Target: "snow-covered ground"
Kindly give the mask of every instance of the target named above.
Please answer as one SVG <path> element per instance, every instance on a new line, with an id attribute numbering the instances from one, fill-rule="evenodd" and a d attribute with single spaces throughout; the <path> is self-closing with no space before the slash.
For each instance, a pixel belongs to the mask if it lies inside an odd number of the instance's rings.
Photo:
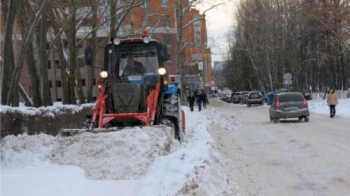
<path id="1" fill-rule="evenodd" d="M 1 140 L 1 196 L 57 196 L 66 195 L 75 196 L 116 195 L 125 196 L 158 195 L 162 196 L 183 195 L 242 195 L 234 181 L 235 177 L 226 171 L 224 166 L 227 162 L 224 155 L 211 150 L 216 145 L 208 130 L 219 121 L 206 115 L 207 112 L 189 111 L 188 107 L 183 107 L 186 113 L 187 132 L 185 142 L 181 144 L 175 140 L 173 140 L 164 128 L 129 128 L 119 132 L 92 134 L 87 133 L 67 138 L 49 136 L 44 134 L 32 136 L 25 135 L 13 136 L 8 136 Z M 328 115 L 329 109 L 324 99 L 308 100 L 310 112 Z M 350 118 L 350 99 L 339 99 L 336 117 Z M 21 107 L 22 112 L 34 111 L 32 109 Z M 1 106 L 0 112 L 11 108 Z M 215 112 L 215 108 L 209 106 L 208 110 Z M 221 123 L 226 121 L 221 119 Z"/>

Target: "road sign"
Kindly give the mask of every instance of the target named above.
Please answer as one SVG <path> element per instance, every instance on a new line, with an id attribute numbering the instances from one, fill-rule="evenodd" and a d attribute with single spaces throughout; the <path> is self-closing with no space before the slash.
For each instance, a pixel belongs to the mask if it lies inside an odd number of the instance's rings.
<path id="1" fill-rule="evenodd" d="M 186 74 L 185 76 L 185 80 L 187 84 L 190 83 L 199 83 L 200 81 L 200 76 L 197 74 Z"/>
<path id="2" fill-rule="evenodd" d="M 286 85 L 291 85 L 292 83 L 292 74 L 288 73 L 285 73 L 283 77 L 284 81 L 283 83 Z"/>

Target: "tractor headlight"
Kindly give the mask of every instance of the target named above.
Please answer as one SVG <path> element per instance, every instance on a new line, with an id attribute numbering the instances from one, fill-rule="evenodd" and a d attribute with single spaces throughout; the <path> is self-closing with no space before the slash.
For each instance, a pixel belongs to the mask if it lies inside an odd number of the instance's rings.
<path id="1" fill-rule="evenodd" d="M 115 45 L 119 45 L 121 42 L 119 38 L 115 38 L 113 41 Z"/>
<path id="2" fill-rule="evenodd" d="M 143 40 L 144 43 L 148 44 L 150 41 L 150 37 L 144 37 Z"/>
<path id="3" fill-rule="evenodd" d="M 107 71 L 101 71 L 100 74 L 101 78 L 107 78 L 108 76 L 108 75 Z"/>
<path id="4" fill-rule="evenodd" d="M 164 68 L 160 68 L 159 67 L 158 72 L 160 75 L 165 75 L 166 73 L 166 69 Z"/>

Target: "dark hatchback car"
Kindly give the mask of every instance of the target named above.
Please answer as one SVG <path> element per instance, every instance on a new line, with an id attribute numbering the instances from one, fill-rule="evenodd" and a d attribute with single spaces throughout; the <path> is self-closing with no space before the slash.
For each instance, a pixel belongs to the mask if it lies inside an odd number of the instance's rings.
<path id="1" fill-rule="evenodd" d="M 251 107 L 251 105 L 256 104 L 260 105 L 264 105 L 265 101 L 265 97 L 263 96 L 261 92 L 257 91 L 252 91 L 250 92 L 249 92 L 246 98 L 246 101 L 247 107 Z"/>
<path id="2" fill-rule="evenodd" d="M 269 109 L 269 112 L 270 120 L 275 122 L 276 124 L 280 119 L 297 118 L 300 120 L 304 119 L 305 122 L 308 122 L 309 120 L 310 113 L 308 108 L 308 104 L 303 94 L 299 92 L 284 92 L 282 93 L 277 93 L 274 97 L 271 105 Z"/>

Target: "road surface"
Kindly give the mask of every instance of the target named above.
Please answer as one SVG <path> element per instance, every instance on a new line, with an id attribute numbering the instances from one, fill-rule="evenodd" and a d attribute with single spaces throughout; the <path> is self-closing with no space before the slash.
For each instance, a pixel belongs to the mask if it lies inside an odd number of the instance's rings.
<path id="1" fill-rule="evenodd" d="M 229 160 L 228 169 L 233 175 L 241 195 L 246 196 L 341 196 L 350 195 L 350 120 L 337 117 L 331 120 L 328 116 L 311 113 L 310 122 L 299 121 L 295 120 L 289 121 L 282 121 L 276 124 L 269 121 L 268 106 L 246 107 L 245 105 L 225 103 L 217 99 L 211 99 L 209 108 L 204 111 L 212 122 L 209 131 L 216 143 L 215 149 L 222 153 Z"/>

